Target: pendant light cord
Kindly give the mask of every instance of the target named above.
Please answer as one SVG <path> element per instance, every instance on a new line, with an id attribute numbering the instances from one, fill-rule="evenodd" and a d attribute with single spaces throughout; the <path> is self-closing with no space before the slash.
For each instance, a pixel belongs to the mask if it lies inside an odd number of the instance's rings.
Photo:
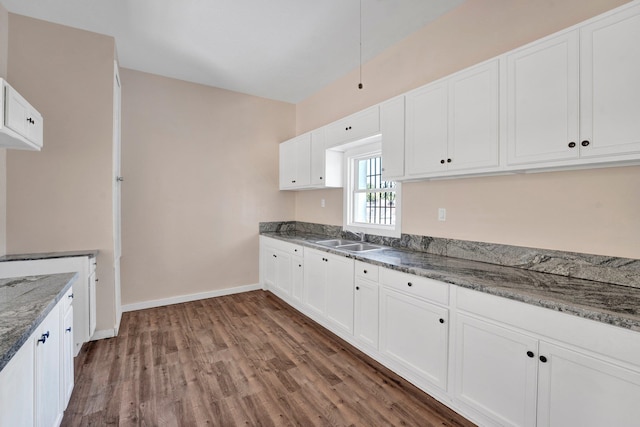
<path id="1" fill-rule="evenodd" d="M 362 79 L 362 0 L 360 0 L 359 4 L 360 8 L 359 15 L 359 80 L 358 89 L 362 89 L 363 88 Z"/>

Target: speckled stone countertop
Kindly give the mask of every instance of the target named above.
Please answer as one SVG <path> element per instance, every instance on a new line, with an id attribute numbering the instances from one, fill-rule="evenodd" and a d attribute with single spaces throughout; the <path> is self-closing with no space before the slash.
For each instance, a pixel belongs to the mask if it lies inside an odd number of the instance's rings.
<path id="1" fill-rule="evenodd" d="M 0 279 L 0 372 L 21 347 L 72 285 L 78 273 L 57 274 Z"/>
<path id="2" fill-rule="evenodd" d="M 640 289 L 631 287 L 558 275 L 487 263 L 401 249 L 387 248 L 371 252 L 355 253 L 315 244 L 315 241 L 332 238 L 322 235 L 291 231 L 286 232 L 261 232 L 261 235 L 348 257 L 384 267 L 511 299 L 633 330 L 640 331 Z"/>
<path id="3" fill-rule="evenodd" d="M 78 251 L 72 251 L 54 252 L 40 253 L 18 254 L 11 254 L 0 256 L 0 262 L 14 261 L 35 260 L 59 258 L 78 257 L 86 256 L 94 258 L 97 257 L 99 250 L 82 250 Z"/>

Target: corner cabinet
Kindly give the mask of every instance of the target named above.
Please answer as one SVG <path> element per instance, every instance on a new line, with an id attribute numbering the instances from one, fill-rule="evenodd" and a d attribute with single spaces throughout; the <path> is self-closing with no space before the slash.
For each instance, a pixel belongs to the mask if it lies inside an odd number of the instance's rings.
<path id="1" fill-rule="evenodd" d="M 43 145 L 43 119 L 40 113 L 3 79 L 0 79 L 0 147 L 5 148 L 40 151 Z"/>

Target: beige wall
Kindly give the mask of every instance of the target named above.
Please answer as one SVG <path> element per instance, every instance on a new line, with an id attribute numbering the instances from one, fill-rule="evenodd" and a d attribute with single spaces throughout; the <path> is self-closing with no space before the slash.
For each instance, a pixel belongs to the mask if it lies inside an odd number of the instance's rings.
<path id="1" fill-rule="evenodd" d="M 621 168 L 410 183 L 404 186 L 403 205 L 403 232 L 417 234 L 628 257 L 640 258 L 640 167 Z M 623 4 L 627 0 L 560 0 L 549 2 L 485 0 L 469 0 L 463 5 L 390 48 L 365 65 L 363 69 L 364 90 L 357 90 L 357 71 L 352 72 L 297 105 L 297 132 L 302 133 L 481 61 L 492 57 Z M 296 220 L 342 224 L 342 190 L 298 192 L 296 199 Z M 447 222 L 437 222 L 437 207 L 447 208 Z M 326 209 L 319 206 L 321 198 L 328 200 Z"/>
<path id="2" fill-rule="evenodd" d="M 16 15 L 9 14 L 9 57 L 8 78 L 12 85 L 44 116 L 44 146 L 41 152 L 10 150 L 7 157 L 7 249 L 9 253 L 41 252 L 89 249 L 98 249 L 97 330 L 113 329 L 115 323 L 112 224 L 112 129 L 114 38 Z"/>
<path id="3" fill-rule="evenodd" d="M 122 193 L 123 252 L 122 261 L 122 302 L 127 304 L 211 291 L 258 283 L 258 222 L 294 219 L 294 194 L 278 191 L 278 143 L 293 136 L 295 128 L 295 109 L 292 105 L 122 68 L 122 108 L 123 174 L 125 178 Z"/>
<path id="4" fill-rule="evenodd" d="M 6 149 L 0 149 L 0 256 L 6 254 Z M 9 14 L 2 4 L 0 4 L 0 77 L 6 79 L 7 75 L 8 55 L 8 50 L 9 30 L 8 26 Z"/>

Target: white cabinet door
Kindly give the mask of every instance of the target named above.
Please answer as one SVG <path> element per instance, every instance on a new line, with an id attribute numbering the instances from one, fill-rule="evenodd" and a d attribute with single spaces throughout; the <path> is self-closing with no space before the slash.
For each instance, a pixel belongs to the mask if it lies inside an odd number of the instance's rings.
<path id="1" fill-rule="evenodd" d="M 380 294 L 380 352 L 386 357 L 443 390 L 447 390 L 448 346 L 448 310 L 413 297 L 382 287 Z"/>
<path id="2" fill-rule="evenodd" d="M 277 250 L 270 246 L 265 244 L 263 251 L 263 263 L 264 273 L 263 278 L 264 284 L 266 288 L 273 291 L 276 287 L 278 262 L 277 261 Z"/>
<path id="3" fill-rule="evenodd" d="M 13 426 L 28 427 L 33 426 L 35 421 L 34 414 L 34 353 L 33 338 L 30 338 L 18 351 L 8 363 L 0 372 L 0 426 L 7 427 Z"/>
<path id="4" fill-rule="evenodd" d="M 325 254 L 326 282 L 326 289 L 328 301 L 326 308 L 326 317 L 339 328 L 348 333 L 353 335 L 354 309 L 354 289 L 353 285 L 354 277 L 354 260 L 352 259 L 330 254 Z"/>
<path id="5" fill-rule="evenodd" d="M 416 91 L 412 92 L 406 96 L 406 129 L 405 152 L 405 173 L 408 178 L 446 170 L 446 163 L 441 163 L 447 156 L 448 126 L 448 96 L 447 85 L 446 81 L 428 85 Z"/>
<path id="6" fill-rule="evenodd" d="M 536 391 L 538 356 L 538 339 L 462 314 L 458 314 L 457 320 L 455 375 L 455 398 L 505 426 L 535 426 L 536 408 Z"/>
<path id="7" fill-rule="evenodd" d="M 449 124 L 447 156 L 446 160 L 447 170 L 470 170 L 497 167 L 499 162 L 499 61 L 497 59 L 484 64 L 477 66 L 455 75 L 449 80 Z"/>
<path id="8" fill-rule="evenodd" d="M 326 307 L 326 264 L 327 260 L 326 253 L 314 250 L 305 250 L 304 261 L 304 287 L 303 291 L 304 297 L 304 304 L 314 313 L 324 316 Z"/>
<path id="9" fill-rule="evenodd" d="M 326 158 L 325 137 L 324 128 L 321 128 L 311 132 L 310 159 L 310 184 L 316 186 L 324 186 L 326 178 L 325 173 Z"/>
<path id="10" fill-rule="evenodd" d="M 8 129 L 10 129 L 25 139 L 20 141 L 19 138 L 0 138 L 6 147 L 34 150 L 40 150 L 43 144 L 43 119 L 39 112 L 34 109 L 18 92 L 5 82 L 0 79 L 0 89 L 4 92 L 1 97 L 4 103 L 5 114 L 0 119 L 0 130 L 3 122 Z"/>
<path id="11" fill-rule="evenodd" d="M 74 350 L 73 327 L 73 307 L 71 306 L 67 309 L 63 319 L 63 324 L 62 363 L 62 401 L 63 408 L 66 408 L 72 393 L 74 386 Z"/>
<path id="12" fill-rule="evenodd" d="M 292 289 L 292 270 L 291 255 L 283 251 L 276 251 L 276 276 L 275 289 L 285 297 L 290 296 Z"/>
<path id="13" fill-rule="evenodd" d="M 574 159 L 579 156 L 579 108 L 578 31 L 576 30 L 528 46 L 507 54 L 507 165 L 515 165 L 540 162 Z"/>
<path id="14" fill-rule="evenodd" d="M 311 163 L 311 134 L 307 133 L 280 144 L 279 148 L 280 170 L 280 189 L 293 189 L 308 186 L 310 185 Z"/>
<path id="15" fill-rule="evenodd" d="M 59 303 L 52 310 L 39 327 L 33 337 L 33 342 L 35 358 L 35 402 L 36 426 L 50 427 L 60 424 L 62 417 L 61 384 L 61 351 L 62 339 L 60 305 Z"/>
<path id="16" fill-rule="evenodd" d="M 365 110 L 359 112 L 333 123 L 326 126 L 326 148 L 329 148 L 375 135 L 380 133 L 380 113 L 379 106 L 376 105 Z"/>
<path id="17" fill-rule="evenodd" d="M 380 125 L 382 137 L 382 178 L 385 180 L 392 180 L 404 177 L 405 147 L 405 96 L 400 96 L 380 104 Z"/>
<path id="18" fill-rule="evenodd" d="M 580 47 L 581 51 L 580 64 L 581 92 L 580 102 L 581 128 L 581 142 L 585 141 L 588 145 L 580 147 L 581 156 L 597 156 L 636 153 L 640 152 L 640 53 L 640 6 L 636 5 L 581 28 L 580 33 Z"/>
<path id="19" fill-rule="evenodd" d="M 311 157 L 310 184 L 312 188 L 321 188 L 325 187 L 338 188 L 343 186 L 343 153 L 338 151 L 327 150 L 326 145 L 325 128 L 320 128 L 311 132 Z"/>
<path id="20" fill-rule="evenodd" d="M 640 419 L 640 372 L 629 370 L 590 356 L 544 342 L 540 342 L 540 352 L 538 398 L 538 427 L 573 425 L 583 427 L 620 426 L 637 426 Z"/>
<path id="21" fill-rule="evenodd" d="M 379 318 L 379 286 L 377 283 L 362 279 L 356 277 L 355 284 L 354 335 L 362 343 L 374 349 L 378 350 Z"/>
<path id="22" fill-rule="evenodd" d="M 287 251 L 281 250 L 265 242 L 263 249 L 263 256 L 264 274 L 263 276 L 264 284 L 267 288 L 281 297 L 286 299 L 290 296 L 293 288 L 293 283 L 292 256 Z"/>
<path id="23" fill-rule="evenodd" d="M 291 296 L 293 300 L 297 302 L 301 302 L 303 298 L 304 274 L 304 257 L 294 256 L 292 259 L 292 289 Z"/>

